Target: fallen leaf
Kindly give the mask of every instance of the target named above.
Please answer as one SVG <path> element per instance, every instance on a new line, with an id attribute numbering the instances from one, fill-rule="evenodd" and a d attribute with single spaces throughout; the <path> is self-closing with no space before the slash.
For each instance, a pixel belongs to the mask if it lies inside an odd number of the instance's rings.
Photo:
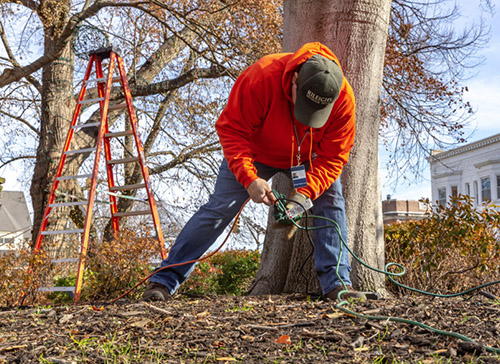
<path id="1" fill-rule="evenodd" d="M 356 352 L 359 352 L 368 351 L 372 349 L 368 346 L 362 346 L 364 347 L 360 347 L 354 348 L 355 353 Z"/>
<path id="2" fill-rule="evenodd" d="M 290 336 L 286 335 L 282 335 L 277 339 L 275 341 L 276 343 L 285 344 L 291 344 L 291 341 Z"/>
<path id="3" fill-rule="evenodd" d="M 63 315 L 59 321 L 60 324 L 64 324 L 69 321 L 73 318 L 73 314 L 67 314 Z"/>
<path id="4" fill-rule="evenodd" d="M 448 352 L 448 349 L 439 349 L 437 350 L 432 353 L 433 355 L 438 354 L 442 354 Z"/>
<path id="5" fill-rule="evenodd" d="M 323 314 L 322 317 L 324 319 L 328 318 L 329 319 L 334 319 L 339 318 L 344 316 L 344 313 L 342 312 L 333 312 L 335 313 L 327 314 Z"/>
<path id="6" fill-rule="evenodd" d="M 92 306 L 92 309 L 95 311 L 102 311 L 104 310 L 104 306 L 102 306 L 98 308 L 94 306 Z"/>
<path id="7" fill-rule="evenodd" d="M 147 325 L 152 321 L 148 319 L 144 319 L 139 321 L 131 323 L 130 326 L 132 327 L 143 328 L 147 326 Z"/>
<path id="8" fill-rule="evenodd" d="M 236 359 L 232 357 L 220 357 L 215 360 L 219 361 L 236 361 Z"/>
<path id="9" fill-rule="evenodd" d="M 225 346 L 223 345 L 225 344 L 221 341 L 216 341 L 213 343 L 213 347 L 214 346 L 218 348 Z"/>
<path id="10" fill-rule="evenodd" d="M 26 348 L 29 345 L 10 345 L 12 346 L 8 346 L 0 347 L 0 352 L 12 351 Z"/>

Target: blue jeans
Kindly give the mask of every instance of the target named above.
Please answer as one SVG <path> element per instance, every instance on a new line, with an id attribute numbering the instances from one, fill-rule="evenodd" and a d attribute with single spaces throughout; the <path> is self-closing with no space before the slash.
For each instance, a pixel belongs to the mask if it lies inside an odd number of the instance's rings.
<path id="1" fill-rule="evenodd" d="M 161 263 L 161 267 L 197 259 L 201 257 L 213 244 L 233 219 L 243 204 L 249 196 L 245 188 L 238 182 L 228 167 L 225 159 L 221 164 L 213 195 L 209 196 L 209 201 L 194 214 L 184 227 L 178 236 L 167 258 Z M 324 295 L 342 284 L 335 273 L 338 260 L 341 242 L 336 228 L 325 228 L 313 231 L 315 267 Z M 345 204 L 339 178 L 319 197 L 313 201 L 312 214 L 329 218 L 337 222 L 345 242 L 347 242 L 347 229 L 345 213 Z M 186 279 L 194 268 L 194 264 L 187 264 L 165 269 L 151 276 L 150 281 L 162 284 L 173 294 Z M 339 274 L 346 285 L 351 285 L 349 274 L 351 270 L 348 251 L 344 247 L 339 266 Z M 259 177 L 268 180 L 279 171 L 290 176 L 290 171 L 267 166 L 259 163 L 254 163 Z M 314 219 L 313 226 L 331 225 L 331 223 L 322 219 Z"/>

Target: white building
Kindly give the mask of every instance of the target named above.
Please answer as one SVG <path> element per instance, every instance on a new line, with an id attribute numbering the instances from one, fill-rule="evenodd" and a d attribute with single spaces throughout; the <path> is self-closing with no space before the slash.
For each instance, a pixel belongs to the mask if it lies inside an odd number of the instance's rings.
<path id="1" fill-rule="evenodd" d="M 25 198 L 24 193 L 19 191 L 2 191 L 0 188 L 0 253 L 10 250 L 18 248 L 21 244 L 23 240 L 31 238 L 31 232 L 32 224 Z"/>
<path id="2" fill-rule="evenodd" d="M 447 151 L 433 151 L 432 156 L 427 159 L 430 163 L 431 174 L 432 202 L 444 206 L 450 202 L 450 196 L 467 195 L 473 198 L 474 206 L 479 206 L 485 201 L 490 201 L 495 204 L 500 204 L 500 134 L 499 134 Z"/>

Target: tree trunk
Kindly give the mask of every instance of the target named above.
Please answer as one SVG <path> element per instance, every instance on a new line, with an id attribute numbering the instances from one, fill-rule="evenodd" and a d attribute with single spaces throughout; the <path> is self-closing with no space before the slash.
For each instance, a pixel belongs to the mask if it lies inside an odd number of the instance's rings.
<path id="1" fill-rule="evenodd" d="M 50 191 L 63 149 L 75 106 L 75 101 L 73 93 L 74 53 L 70 43 L 68 43 L 61 57 L 53 62 L 43 67 L 42 74 L 41 114 L 40 125 L 40 138 L 37 150 L 36 161 L 30 191 L 34 212 L 34 219 L 32 237 L 37 236 Z M 50 13 L 60 12 L 59 16 L 54 15 L 54 19 L 60 19 L 61 23 L 55 23 L 45 27 L 44 53 L 46 54 L 53 51 L 57 41 L 57 33 L 61 28 L 61 24 L 65 24 L 68 16 L 67 11 L 70 2 L 65 0 L 66 6 L 61 2 L 51 7 Z M 51 221 L 58 221 L 50 226 L 47 230 L 61 230 L 66 227 L 69 208 L 58 208 L 54 210 L 53 215 L 62 217 L 58 219 L 51 218 Z M 80 187 L 75 183 L 67 182 L 61 187 L 68 194 L 72 194 Z M 62 248 L 62 237 L 56 248 L 59 252 Z M 66 175 L 76 174 L 76 171 L 66 170 Z"/>
<path id="2" fill-rule="evenodd" d="M 356 112 L 357 126 L 355 143 L 349 161 L 342 173 L 350 246 L 359 257 L 372 266 L 381 269 L 384 265 L 384 248 L 380 190 L 378 172 L 378 151 L 379 107 L 383 68 L 383 63 L 390 13 L 391 0 L 340 0 L 336 1 L 322 0 L 284 0 L 284 28 L 283 51 L 293 52 L 305 43 L 315 41 L 321 42 L 330 48 L 338 57 L 346 77 L 352 85 L 356 99 Z M 255 294 L 290 292 L 305 292 L 303 280 L 298 273 L 307 253 L 300 250 L 309 245 L 303 234 L 296 234 L 292 241 L 283 241 L 282 234 L 270 228 L 268 223 L 268 233 L 265 240 L 261 266 L 255 280 L 250 293 Z M 353 260 L 351 277 L 355 286 L 361 289 L 383 291 L 384 276 L 367 269 Z M 283 177 L 274 178 L 275 188 L 282 193 L 288 193 L 290 189 L 283 188 Z M 306 272 L 309 277 L 315 274 L 312 263 Z M 286 280 L 282 282 L 267 283 L 269 279 Z M 269 257 L 270 253 L 281 257 Z M 280 264 L 269 264 L 279 260 Z M 292 258 L 296 252 L 299 256 Z"/>
<path id="3" fill-rule="evenodd" d="M 295 227 L 278 224 L 272 215 L 271 209 L 268 218 L 267 234 L 264 243 L 259 270 L 249 290 L 250 294 L 254 295 L 289 292 L 301 292 L 313 294 L 320 292 L 320 288 L 318 279 L 314 269 L 313 259 L 310 255 L 313 249 L 303 231 L 296 231 Z M 277 191 L 286 195 L 291 191 L 292 187 L 291 181 L 286 177 L 280 174 L 273 176 L 273 188 Z"/>

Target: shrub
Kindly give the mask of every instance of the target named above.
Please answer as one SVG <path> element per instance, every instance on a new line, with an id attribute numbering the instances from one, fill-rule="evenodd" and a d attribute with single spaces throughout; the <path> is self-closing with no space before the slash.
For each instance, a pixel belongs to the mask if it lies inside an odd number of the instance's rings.
<path id="1" fill-rule="evenodd" d="M 179 292 L 193 294 L 197 294 L 201 295 L 206 294 L 216 294 L 218 290 L 218 276 L 222 274 L 222 270 L 218 267 L 214 266 L 210 259 L 202 261 L 196 265 L 193 271 L 188 279 L 184 285 L 180 288 Z"/>
<path id="2" fill-rule="evenodd" d="M 260 255 L 258 251 L 253 251 L 240 250 L 236 251 L 228 251 L 218 257 L 214 255 L 214 264 L 221 266 L 222 274 L 219 275 L 217 281 L 218 285 L 217 294 L 225 294 L 242 295 L 246 293 L 259 267 L 260 259 Z M 218 262 L 218 258 L 220 259 L 220 263 Z"/>
<path id="3" fill-rule="evenodd" d="M 386 262 L 396 262 L 404 265 L 407 271 L 405 276 L 395 279 L 404 284 L 428 291 L 443 293 L 458 292 L 482 284 L 500 279 L 500 248 L 499 235 L 500 215 L 493 205 L 486 205 L 479 209 L 474 208 L 471 199 L 467 196 L 460 196 L 452 199 L 452 203 L 438 211 L 432 212 L 430 216 L 422 220 L 393 224 L 385 227 Z M 489 290 L 498 292 L 498 286 L 491 286 Z M 391 284 L 391 289 L 396 292 L 402 291 Z"/>
<path id="4" fill-rule="evenodd" d="M 38 288 L 46 275 L 47 269 L 47 259 L 46 254 L 42 253 L 35 255 L 31 254 L 31 248 L 30 243 L 26 241 L 20 246 L 17 245 L 10 250 L 0 253 L 0 307 L 12 307 L 18 305 L 20 298 L 26 294 L 23 304 L 30 304 L 39 300 Z"/>
<path id="5" fill-rule="evenodd" d="M 193 272 L 185 284 L 181 287 L 180 292 L 184 293 L 205 294 L 209 293 L 216 294 L 241 295 L 245 294 L 248 290 L 252 280 L 258 269 L 260 261 L 260 254 L 258 251 L 238 250 L 231 250 L 217 253 L 208 259 L 197 264 Z"/>
<path id="6" fill-rule="evenodd" d="M 151 259 L 159 254 L 158 242 L 152 239 L 139 237 L 133 231 L 121 231 L 114 240 L 98 243 L 92 242 L 89 247 L 84 274 L 80 301 L 108 300 L 116 297 L 133 286 L 150 273 L 152 269 Z M 15 306 L 27 286 L 30 294 L 26 298 L 24 304 L 72 303 L 72 299 L 66 292 L 39 293 L 38 288 L 42 286 L 74 286 L 76 281 L 77 263 L 71 263 L 71 265 L 49 264 L 47 254 L 43 250 L 37 255 L 31 254 L 31 248 L 27 243 L 24 247 L 0 255 L 0 306 Z M 131 297 L 139 297 L 142 292 L 138 290 L 131 293 Z M 32 273 L 29 273 L 31 267 Z"/>
<path id="7" fill-rule="evenodd" d="M 90 247 L 86 263 L 81 299 L 85 301 L 105 300 L 114 298 L 132 287 L 149 274 L 152 270 L 152 260 L 155 256 L 159 256 L 159 250 L 158 241 L 153 239 L 139 236 L 133 231 L 125 230 L 120 232 L 114 240 L 101 242 L 98 246 L 94 243 Z M 139 298 L 142 292 L 139 289 L 130 294 L 132 298 Z"/>

